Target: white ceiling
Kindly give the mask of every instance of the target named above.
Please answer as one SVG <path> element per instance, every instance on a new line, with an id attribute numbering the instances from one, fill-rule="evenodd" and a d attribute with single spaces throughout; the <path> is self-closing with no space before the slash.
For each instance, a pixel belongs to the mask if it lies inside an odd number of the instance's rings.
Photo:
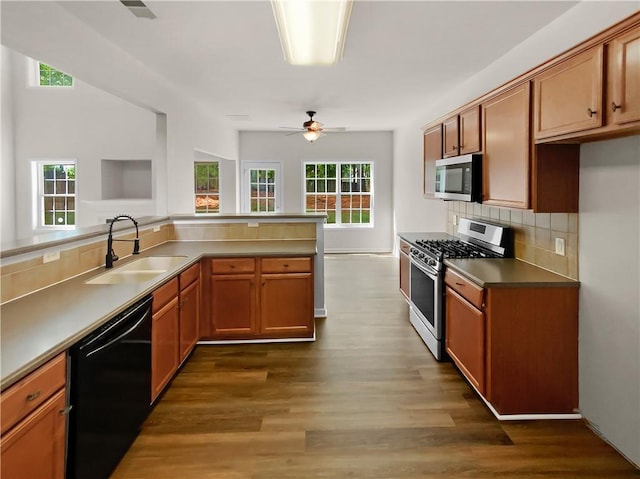
<path id="1" fill-rule="evenodd" d="M 239 130 L 273 130 L 283 126 L 300 126 L 306 119 L 305 110 L 318 111 L 316 118 L 328 127 L 346 127 L 350 130 L 387 130 L 417 116 L 427 103 L 452 86 L 479 71 L 576 4 L 563 1 L 444 1 L 354 1 L 343 60 L 333 67 L 312 67 L 290 66 L 284 60 L 270 3 L 266 1 L 145 1 L 157 17 L 153 20 L 135 17 L 118 1 L 74 1 L 61 3 L 66 9 L 104 37 L 136 57 L 148 67 L 178 86 L 182 91 L 221 115 L 248 115 L 250 119 L 233 123 Z"/>

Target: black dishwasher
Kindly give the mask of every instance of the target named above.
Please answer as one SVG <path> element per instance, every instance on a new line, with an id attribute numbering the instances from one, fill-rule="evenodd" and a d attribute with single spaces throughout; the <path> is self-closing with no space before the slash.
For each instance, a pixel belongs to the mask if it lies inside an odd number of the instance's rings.
<path id="1" fill-rule="evenodd" d="M 83 339 L 70 349 L 70 401 L 67 479 L 107 479 L 138 434 L 141 426 L 150 411 L 151 377 L 151 335 L 152 297 L 148 296 L 118 315 Z"/>

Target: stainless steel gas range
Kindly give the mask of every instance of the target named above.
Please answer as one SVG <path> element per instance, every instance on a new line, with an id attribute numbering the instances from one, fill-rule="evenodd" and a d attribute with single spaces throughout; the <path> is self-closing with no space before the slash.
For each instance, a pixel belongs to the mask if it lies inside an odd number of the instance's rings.
<path id="1" fill-rule="evenodd" d="M 410 252 L 410 273 L 409 288 L 410 322 L 437 360 L 446 360 L 447 356 L 444 348 L 445 336 L 444 286 L 445 260 L 449 258 L 504 258 L 513 256 L 511 228 L 462 218 L 459 224 L 457 237 L 443 233 L 419 233 L 401 234 L 400 236 L 411 245 Z"/>

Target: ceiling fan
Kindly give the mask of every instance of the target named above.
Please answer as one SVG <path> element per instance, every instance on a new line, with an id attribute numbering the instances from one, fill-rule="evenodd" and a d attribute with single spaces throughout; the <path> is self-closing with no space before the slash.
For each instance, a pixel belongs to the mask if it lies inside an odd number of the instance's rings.
<path id="1" fill-rule="evenodd" d="M 288 135 L 302 133 L 306 140 L 312 143 L 322 136 L 325 136 L 325 132 L 335 132 L 344 131 L 345 127 L 324 128 L 323 124 L 313 119 L 313 118 L 316 113 L 315 111 L 306 111 L 306 113 L 309 117 L 309 119 L 303 123 L 302 128 L 288 127 L 280 127 L 287 129 L 294 129 L 299 130 Z"/>

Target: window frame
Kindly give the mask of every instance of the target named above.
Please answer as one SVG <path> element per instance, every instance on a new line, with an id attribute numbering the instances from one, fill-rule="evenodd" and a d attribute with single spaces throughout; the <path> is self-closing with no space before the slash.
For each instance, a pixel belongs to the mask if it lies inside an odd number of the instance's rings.
<path id="1" fill-rule="evenodd" d="M 308 165 L 336 165 L 336 214 L 335 212 L 336 223 L 331 223 L 325 222 L 323 227 L 331 229 L 361 229 L 374 228 L 374 204 L 375 200 L 374 183 L 374 162 L 365 160 L 311 160 L 302 162 L 302 208 L 304 212 L 312 213 L 315 212 L 324 212 L 321 210 L 307 211 L 307 196 L 310 194 L 317 194 L 317 191 L 309 193 L 307 190 L 307 183 L 306 170 Z M 370 186 L 368 192 L 356 192 L 359 194 L 365 194 L 369 196 L 369 223 L 342 223 L 342 195 L 352 195 L 352 191 L 342 192 L 342 165 L 368 165 L 370 172 L 369 180 Z M 317 176 L 315 179 L 317 185 Z"/>
<path id="2" fill-rule="evenodd" d="M 32 58 L 27 58 L 28 82 L 28 86 L 32 88 L 60 90 L 71 90 L 75 88 L 77 79 L 73 76 L 56 68 L 49 64 Z M 70 85 L 42 85 L 40 82 L 40 65 L 43 64 L 71 78 L 72 84 Z"/>
<path id="3" fill-rule="evenodd" d="M 220 170 L 221 166 L 219 160 L 204 161 L 200 161 L 196 160 L 193 164 L 194 165 L 193 169 L 194 189 L 193 187 L 194 195 L 194 214 L 199 215 L 216 214 L 220 214 L 221 188 L 221 179 Z M 198 192 L 198 189 L 196 171 L 197 166 L 202 165 L 210 165 L 216 163 L 218 172 L 217 178 L 217 193 L 210 190 L 209 189 L 206 193 Z M 218 206 L 216 211 L 204 211 L 200 212 L 197 210 L 196 201 L 198 196 L 204 195 L 208 196 L 211 194 L 217 194 Z M 211 180 L 210 175 L 207 179 Z"/>
<path id="4" fill-rule="evenodd" d="M 52 231 L 75 230 L 78 224 L 78 168 L 77 161 L 73 159 L 55 159 L 49 158 L 33 160 L 32 166 L 33 170 L 34 192 L 33 210 L 34 216 L 34 230 L 47 231 Z M 45 193 L 45 182 L 44 167 L 49 165 L 54 166 L 69 165 L 73 166 L 75 171 L 74 182 L 74 190 L 73 194 L 65 193 L 67 194 Z M 47 197 L 62 197 L 66 198 L 71 197 L 74 199 L 74 206 L 73 210 L 67 210 L 65 204 L 65 209 L 61 211 L 74 213 L 74 224 L 71 225 L 67 224 L 61 225 L 55 224 L 49 225 L 45 224 L 45 202 Z M 65 181 L 70 181 L 67 177 Z"/>
<path id="5" fill-rule="evenodd" d="M 245 162 L 241 163 L 241 211 L 244 213 L 269 214 L 277 213 L 281 211 L 283 194 L 284 194 L 283 183 L 282 163 L 269 161 L 261 162 Z M 274 170 L 273 193 L 274 211 L 251 211 L 251 185 L 250 174 L 251 170 Z M 269 197 L 263 197 L 268 201 Z"/>

